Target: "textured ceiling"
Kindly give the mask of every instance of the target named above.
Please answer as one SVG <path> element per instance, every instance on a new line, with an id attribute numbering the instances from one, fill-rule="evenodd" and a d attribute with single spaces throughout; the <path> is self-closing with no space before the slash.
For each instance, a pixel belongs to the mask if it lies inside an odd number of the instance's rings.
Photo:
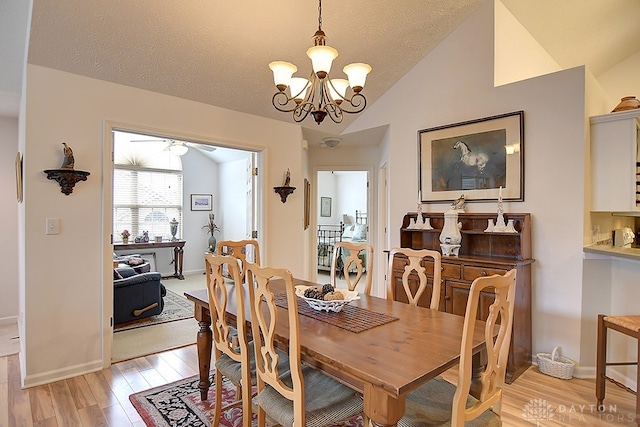
<path id="1" fill-rule="evenodd" d="M 268 63 L 274 60 L 285 60 L 298 65 L 298 75 L 305 76 L 310 72 L 310 63 L 305 53 L 317 28 L 317 2 L 313 0 L 232 1 L 226 0 L 59 0 L 34 0 L 28 58 L 31 63 L 275 119 L 292 122 L 290 114 L 277 112 L 270 103 L 275 90 Z M 336 48 L 340 54 L 334 63 L 334 75 L 350 62 L 368 62 L 373 68 L 364 91 L 370 105 L 472 13 L 483 0 L 326 0 L 323 4 L 323 29 L 328 37 L 328 44 Z M 501 0 L 505 5 L 562 67 L 586 64 L 596 76 L 640 50 L 640 0 Z M 342 127 L 325 122 L 319 127 L 309 118 L 303 123 L 305 136 L 312 143 L 318 143 L 324 135 L 338 135 L 354 117 L 348 115 Z M 4 34 L 16 26 L 10 22 L 25 15 L 24 8 L 11 12 L 20 2 L 0 3 L 0 41 L 8 40 Z M 5 66 L 8 53 L 24 52 L 24 44 L 0 42 L 0 56 Z M 0 69 L 0 84 L 9 76 L 22 75 L 20 63 L 14 75 Z M 0 91 L 12 91 L 1 85 Z"/>
<path id="2" fill-rule="evenodd" d="M 268 65 L 272 60 L 285 60 L 298 65 L 300 77 L 310 73 L 310 62 L 306 54 L 318 25 L 318 3 L 313 0 L 234 1 L 222 0 L 195 1 L 153 0 L 68 0 L 62 1 L 34 0 L 31 35 L 28 62 L 40 65 L 258 115 L 291 122 L 291 114 L 277 112 L 270 103 L 276 89 Z M 334 78 L 350 62 L 367 62 L 373 69 L 364 92 L 370 104 L 410 69 L 472 12 L 481 0 L 386 0 L 381 1 L 359 0 L 340 1 L 328 0 L 323 3 L 323 29 L 328 37 L 328 44 L 337 49 L 340 56 L 333 62 Z M 339 131 L 332 123 L 322 123 L 323 131 Z M 305 126 L 318 126 L 309 118 Z"/>

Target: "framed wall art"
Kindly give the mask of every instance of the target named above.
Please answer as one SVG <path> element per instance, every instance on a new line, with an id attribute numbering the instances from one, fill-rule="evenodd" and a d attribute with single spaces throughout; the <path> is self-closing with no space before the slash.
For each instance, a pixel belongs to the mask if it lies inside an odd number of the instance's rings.
<path id="1" fill-rule="evenodd" d="M 304 181 L 304 205 L 303 222 L 304 230 L 308 230 L 310 223 L 310 184 L 309 180 L 305 178 Z"/>
<path id="2" fill-rule="evenodd" d="M 331 203 L 332 201 L 330 197 L 321 197 L 321 203 L 320 216 L 323 217 L 331 217 Z"/>
<path id="3" fill-rule="evenodd" d="M 212 211 L 212 194 L 191 194 L 191 211 Z"/>
<path id="4" fill-rule="evenodd" d="M 500 115 L 437 127 L 418 131 L 419 183 L 420 200 L 424 203 L 440 203 L 454 200 L 464 195 L 465 201 L 494 201 L 498 199 L 501 186 L 503 201 L 524 201 L 524 115 L 523 110 Z"/>

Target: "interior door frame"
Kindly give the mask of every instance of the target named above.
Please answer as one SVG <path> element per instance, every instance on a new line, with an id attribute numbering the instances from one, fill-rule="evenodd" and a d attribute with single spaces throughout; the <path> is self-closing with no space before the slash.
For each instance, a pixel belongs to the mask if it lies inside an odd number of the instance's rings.
<path id="1" fill-rule="evenodd" d="M 164 129 L 151 128 L 134 124 L 105 120 L 103 127 L 103 166 L 104 176 L 102 184 L 102 206 L 103 210 L 102 225 L 102 234 L 103 238 L 102 251 L 103 268 L 102 281 L 103 308 L 102 313 L 103 324 L 102 331 L 103 368 L 110 368 L 113 345 L 113 247 L 112 243 L 113 219 L 113 196 L 114 150 L 113 131 L 119 131 L 152 135 L 160 135 L 165 138 L 170 139 L 193 141 L 214 146 L 223 146 L 227 148 L 253 152 L 250 162 L 260 170 L 265 162 L 266 148 L 250 147 L 218 142 L 206 137 L 190 135 Z M 264 217 L 264 198 L 265 187 L 260 175 L 253 176 L 251 200 L 255 203 L 252 212 L 251 223 L 259 230 L 263 229 Z M 258 240 L 261 246 L 263 245 L 264 233 L 258 231 Z"/>
<path id="2" fill-rule="evenodd" d="M 377 229 L 377 216 L 373 209 L 376 205 L 373 200 L 376 192 L 371 191 L 376 182 L 373 166 L 353 165 L 328 166 L 324 165 L 314 166 L 312 172 L 311 198 L 310 209 L 311 214 L 310 223 L 311 234 L 310 243 L 309 262 L 310 280 L 317 283 L 317 251 L 318 243 L 317 232 L 319 211 L 320 207 L 318 201 L 319 196 L 318 191 L 318 172 L 343 171 L 360 171 L 367 172 L 367 179 L 368 183 L 367 188 L 367 218 L 369 230 L 368 235 L 370 244 L 375 248 L 377 245 L 377 234 L 371 231 Z M 376 278 L 375 267 L 373 280 L 374 284 Z"/>
<path id="3" fill-rule="evenodd" d="M 389 208 L 388 204 L 389 196 L 389 188 L 388 184 L 389 178 L 388 163 L 385 159 L 379 167 L 377 185 L 377 226 L 377 240 L 379 247 L 390 248 L 389 228 Z M 383 250 L 379 250 L 375 255 L 375 261 L 378 268 L 374 268 L 377 272 L 377 277 L 384 279 L 374 283 L 372 290 L 372 294 L 382 297 L 386 297 L 388 266 L 388 256 Z M 380 284 L 385 285 L 381 288 Z"/>

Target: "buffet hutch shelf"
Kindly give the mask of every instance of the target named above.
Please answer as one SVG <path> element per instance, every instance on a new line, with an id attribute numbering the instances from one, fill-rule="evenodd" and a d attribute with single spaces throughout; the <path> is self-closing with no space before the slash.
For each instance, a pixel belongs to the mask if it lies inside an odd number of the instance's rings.
<path id="1" fill-rule="evenodd" d="M 517 271 L 516 295 L 511 346 L 507 365 L 506 382 L 511 383 L 531 365 L 532 355 L 531 320 L 531 265 L 533 261 L 531 247 L 531 219 L 528 213 L 518 213 L 504 214 L 505 222 L 512 219 L 517 233 L 485 233 L 489 219 L 496 219 L 496 214 L 475 213 L 461 213 L 458 218 L 461 227 L 462 241 L 458 257 L 442 257 L 442 283 L 439 310 L 464 316 L 470 286 L 475 278 L 497 274 L 502 275 L 514 267 Z M 433 230 L 407 229 L 412 219 L 418 217 L 416 212 L 405 214 L 400 232 L 400 246 L 415 249 L 429 249 L 441 252 L 439 237 L 444 223 L 444 213 L 422 213 L 423 218 L 430 221 Z M 408 302 L 402 286 L 402 275 L 406 261 L 399 257 L 394 262 L 390 280 L 394 285 L 395 300 Z M 419 305 L 429 307 L 432 289 L 433 263 L 425 260 L 429 282 L 429 287 L 421 297 Z M 484 320 L 488 315 L 488 309 L 494 299 L 492 293 L 487 293 L 481 296 L 478 314 L 479 320 Z M 413 292 L 417 288 L 418 278 L 414 271 L 410 279 Z"/>

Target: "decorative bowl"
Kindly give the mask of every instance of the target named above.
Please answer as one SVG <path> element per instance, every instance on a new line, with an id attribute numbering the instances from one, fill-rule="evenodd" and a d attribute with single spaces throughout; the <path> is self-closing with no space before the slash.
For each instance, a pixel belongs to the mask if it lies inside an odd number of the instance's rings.
<path id="1" fill-rule="evenodd" d="M 345 299 L 341 300 L 333 300 L 327 301 L 304 297 L 304 293 L 306 289 L 311 288 L 316 286 L 312 286 L 296 285 L 296 295 L 306 301 L 309 306 L 314 309 L 319 311 L 336 312 L 340 312 L 344 306 L 348 304 L 352 301 L 360 299 L 357 291 L 351 291 L 344 289 L 336 289 L 345 295 Z"/>

